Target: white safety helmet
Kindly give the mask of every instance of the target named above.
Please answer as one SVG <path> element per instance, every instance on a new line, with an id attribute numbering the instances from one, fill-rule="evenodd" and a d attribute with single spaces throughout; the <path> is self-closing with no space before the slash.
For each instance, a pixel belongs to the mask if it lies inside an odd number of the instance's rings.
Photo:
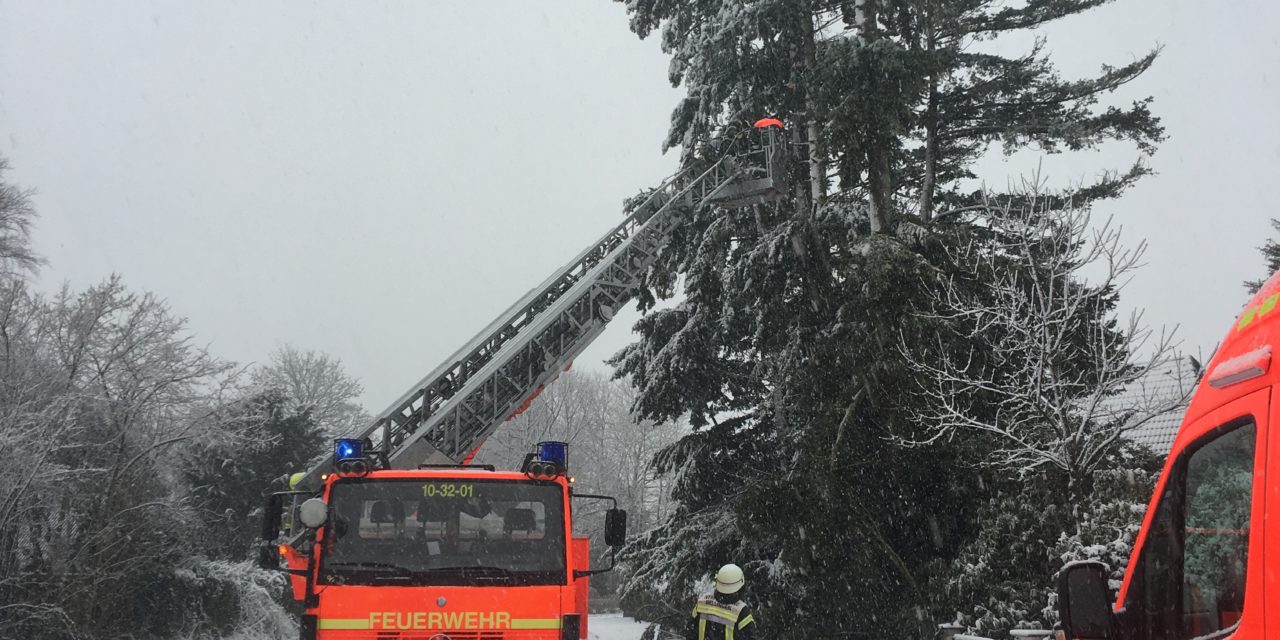
<path id="1" fill-rule="evenodd" d="M 735 564 L 730 563 L 725 565 L 719 569 L 714 578 L 715 588 L 716 591 L 723 594 L 732 594 L 738 592 L 743 586 L 745 581 L 742 569 Z"/>

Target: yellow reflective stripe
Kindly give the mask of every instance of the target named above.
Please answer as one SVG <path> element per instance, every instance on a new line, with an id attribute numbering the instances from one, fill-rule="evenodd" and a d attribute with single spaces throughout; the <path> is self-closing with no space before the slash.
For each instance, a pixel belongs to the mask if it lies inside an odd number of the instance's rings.
<path id="1" fill-rule="evenodd" d="M 1258 315 L 1264 315 L 1272 311 L 1276 306 L 1278 301 L 1280 301 L 1280 294 L 1275 294 L 1265 299 L 1260 303 Z"/>
<path id="2" fill-rule="evenodd" d="M 1257 307 L 1250 307 L 1242 314 L 1237 327 L 1238 332 L 1251 324 L 1257 311 Z"/>
<path id="3" fill-rule="evenodd" d="M 753 615 L 749 614 L 738 621 L 737 628 L 741 629 L 750 624 L 754 622 Z"/>
<path id="4" fill-rule="evenodd" d="M 705 640 L 706 619 L 702 618 L 698 618 L 698 640 Z"/>
<path id="5" fill-rule="evenodd" d="M 732 610 L 706 604 L 698 604 L 695 608 L 695 612 L 709 614 L 725 618 L 731 621 L 737 621 L 739 613 Z"/>
<path id="6" fill-rule="evenodd" d="M 510 622 L 510 629 L 561 629 L 561 619 L 557 618 L 548 618 L 546 619 L 512 619 Z"/>
<path id="7" fill-rule="evenodd" d="M 1267 297 L 1258 303 L 1244 310 L 1239 319 L 1236 329 L 1239 331 L 1249 326 L 1255 321 L 1275 310 L 1280 301 L 1280 292 Z"/>
<path id="8" fill-rule="evenodd" d="M 362 630 L 371 628 L 369 619 L 352 619 L 322 618 L 317 620 L 317 629 L 326 630 Z"/>

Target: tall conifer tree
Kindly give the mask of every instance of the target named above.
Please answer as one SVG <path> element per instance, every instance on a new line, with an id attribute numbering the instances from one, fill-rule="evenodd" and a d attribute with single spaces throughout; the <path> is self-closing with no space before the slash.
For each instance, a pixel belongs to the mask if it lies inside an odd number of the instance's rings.
<path id="1" fill-rule="evenodd" d="M 983 485 L 973 474 L 956 474 L 964 442 L 908 451 L 890 444 L 890 433 L 906 427 L 914 384 L 899 345 L 936 333 L 914 311 L 949 271 L 944 244 L 980 240 L 984 231 L 945 211 L 982 209 L 982 198 L 961 188 L 975 161 L 993 145 L 1051 152 L 1090 148 L 1108 140 L 1130 140 L 1141 154 L 1152 152 L 1164 133 L 1143 99 L 1126 108 L 1097 106 L 1100 97 L 1135 79 L 1153 63 L 1156 52 L 1078 81 L 1059 78 L 1041 42 L 1018 58 L 981 53 L 977 42 L 1087 11 L 1105 0 L 1031 0 L 1015 8 L 996 0 L 757 0 L 628 0 L 632 29 L 643 38 L 657 31 L 672 58 L 670 79 L 687 90 L 674 112 L 665 148 L 680 147 L 686 167 L 711 160 L 717 134 L 769 114 L 788 122 L 790 191 L 784 201 L 752 210 L 693 210 L 648 276 L 649 301 L 671 295 L 681 275 L 685 299 L 674 307 L 651 312 L 635 326 L 641 338 L 614 358 L 621 375 L 629 375 L 640 391 L 636 410 L 660 421 L 688 414 L 696 432 L 662 453 L 655 464 L 676 476 L 677 515 L 631 548 L 626 606 L 678 617 L 695 584 L 723 561 L 743 564 L 769 635 L 779 637 L 917 637 L 934 623 L 928 615 L 930 581 L 962 545 L 967 517 L 962 508 Z M 1070 195 L 1080 201 L 1114 196 L 1148 171 L 1140 161 Z"/>

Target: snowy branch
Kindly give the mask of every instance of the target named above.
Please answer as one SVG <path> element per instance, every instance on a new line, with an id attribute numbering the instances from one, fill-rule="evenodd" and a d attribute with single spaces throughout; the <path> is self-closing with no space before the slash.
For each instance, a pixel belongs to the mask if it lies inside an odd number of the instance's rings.
<path id="1" fill-rule="evenodd" d="M 1088 477 L 1127 432 L 1183 404 L 1191 384 L 1180 384 L 1182 391 L 1170 398 L 1144 393 L 1143 382 L 1152 372 L 1168 370 L 1175 351 L 1171 334 L 1149 330 L 1138 312 L 1123 320 L 1116 316 L 1117 297 L 1140 265 L 1145 246 L 1124 247 L 1119 229 L 1108 221 L 1094 225 L 1087 209 L 1054 207 L 1033 191 L 1026 199 L 1032 206 L 986 204 L 985 230 L 992 240 L 965 244 L 948 255 L 962 273 L 939 284 L 936 302 L 918 315 L 942 328 L 924 350 L 900 334 L 900 350 L 916 374 L 926 401 L 914 416 L 920 431 L 898 439 L 903 445 L 920 446 L 970 433 L 985 438 L 993 449 L 982 463 L 1022 474 L 1045 466 L 1057 468 L 1073 479 Z"/>

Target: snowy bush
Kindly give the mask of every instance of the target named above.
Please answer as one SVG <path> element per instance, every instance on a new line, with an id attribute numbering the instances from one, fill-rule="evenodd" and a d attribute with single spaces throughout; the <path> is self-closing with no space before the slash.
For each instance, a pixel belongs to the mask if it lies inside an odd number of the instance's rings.
<path id="1" fill-rule="evenodd" d="M 180 591 L 169 595 L 171 600 L 186 601 L 187 606 L 182 617 L 181 628 L 173 637 L 177 640 L 279 640 L 296 638 L 298 634 L 296 617 L 287 612 L 280 602 L 286 588 L 286 575 L 276 571 L 263 570 L 249 561 L 233 562 L 195 558 L 187 561 L 174 571 L 171 587 Z"/>
<path id="2" fill-rule="evenodd" d="M 1048 628 L 1057 622 L 1056 578 L 1063 565 L 1074 560 L 1101 560 L 1112 569 L 1112 588 L 1119 585 L 1159 469 L 1159 459 L 1136 445 L 1126 445 L 1123 450 L 1107 458 L 1107 468 L 1094 472 L 1088 497 L 1074 501 L 1065 499 L 1063 478 L 1040 473 L 1021 482 L 1004 485 L 978 510 L 974 535 L 944 572 L 938 619 L 955 620 L 977 635 L 996 636 L 1014 628 Z"/>

